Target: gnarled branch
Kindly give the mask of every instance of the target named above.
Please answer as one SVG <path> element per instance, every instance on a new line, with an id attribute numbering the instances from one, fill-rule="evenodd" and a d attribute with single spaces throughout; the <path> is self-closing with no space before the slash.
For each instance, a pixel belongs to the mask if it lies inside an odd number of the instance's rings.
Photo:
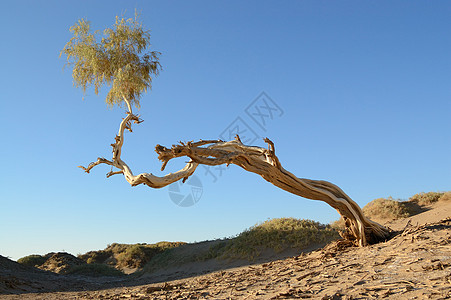
<path id="1" fill-rule="evenodd" d="M 143 122 L 140 118 L 132 113 L 130 104 L 126 100 L 129 111 L 120 124 L 119 131 L 113 144 L 113 157 L 111 161 L 104 158 L 99 158 L 86 167 L 80 167 L 88 174 L 92 168 L 100 164 L 106 164 L 118 169 L 118 171 L 111 170 L 107 175 L 107 177 L 117 174 L 123 174 L 126 180 L 133 186 L 144 184 L 153 188 L 161 188 L 179 180 L 185 180 L 193 174 L 199 164 L 210 165 L 235 164 L 247 171 L 259 174 L 267 181 L 280 188 L 291 193 L 308 199 L 324 201 L 337 210 L 345 221 L 346 229 L 342 236 L 360 246 L 374 243 L 388 239 L 391 233 L 389 229 L 365 217 L 359 206 L 337 186 L 327 181 L 299 178 L 283 168 L 275 152 L 275 144 L 267 138 L 263 139 L 268 145 L 267 149 L 259 147 L 243 145 L 238 135 L 233 141 L 211 140 L 202 140 L 195 142 L 180 143 L 169 148 L 159 145 L 155 148 L 163 170 L 171 159 L 185 156 L 191 159 L 184 168 L 176 172 L 160 177 L 147 172 L 135 176 L 129 167 L 121 158 L 121 152 L 124 141 L 124 129 L 131 131 L 131 122 L 138 123 Z"/>
<path id="2" fill-rule="evenodd" d="M 127 111 L 127 116 L 120 122 L 119 131 L 115 138 L 115 142 L 111 145 L 113 149 L 113 157 L 111 161 L 104 158 L 98 158 L 96 162 L 92 162 L 86 167 L 80 166 L 86 173 L 90 172 L 92 168 L 100 164 L 107 164 L 120 170 L 118 171 L 111 171 L 107 173 L 107 177 L 118 174 L 123 174 L 126 180 L 133 186 L 144 184 L 154 188 L 161 188 L 179 180 L 185 180 L 194 173 L 198 165 L 198 163 L 192 161 L 188 162 L 184 168 L 174 173 L 170 173 L 164 176 L 157 176 L 150 173 L 143 173 L 136 175 L 134 175 L 130 168 L 121 158 L 122 148 L 124 141 L 124 134 L 125 128 L 131 132 L 131 122 L 138 124 L 143 121 L 136 115 L 132 114 L 130 102 L 126 101 L 129 111 Z M 199 143 L 195 145 L 203 145 L 204 141 Z"/>

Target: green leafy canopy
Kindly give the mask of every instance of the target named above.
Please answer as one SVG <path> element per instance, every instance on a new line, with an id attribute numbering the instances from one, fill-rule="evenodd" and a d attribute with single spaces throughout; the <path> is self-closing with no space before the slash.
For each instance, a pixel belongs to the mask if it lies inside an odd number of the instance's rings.
<path id="1" fill-rule="evenodd" d="M 64 53 L 67 58 L 67 65 L 74 65 L 72 74 L 75 87 L 81 87 L 85 94 L 88 87 L 93 86 L 96 94 L 98 94 L 102 85 L 106 84 L 111 87 L 106 97 L 106 101 L 109 106 L 120 105 L 128 101 L 132 105 L 139 107 L 141 94 L 151 88 L 152 75 L 158 76 L 161 67 L 159 60 L 160 52 L 145 50 L 150 44 L 150 33 L 144 29 L 136 14 L 134 18 L 126 19 L 117 17 L 113 27 L 105 29 L 102 36 L 98 42 L 99 30 L 91 34 L 90 22 L 82 18 L 73 26 L 69 28 L 73 36 L 60 53 L 60 58 Z"/>

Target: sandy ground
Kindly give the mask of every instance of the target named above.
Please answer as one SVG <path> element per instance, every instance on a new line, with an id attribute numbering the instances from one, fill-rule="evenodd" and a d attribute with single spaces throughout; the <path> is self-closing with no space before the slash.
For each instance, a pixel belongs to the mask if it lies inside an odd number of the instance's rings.
<path id="1" fill-rule="evenodd" d="M 351 248 L 339 243 L 333 243 L 321 249 L 305 254 L 261 264 L 218 271 L 203 275 L 155 284 L 142 284 L 141 279 L 136 281 L 110 282 L 105 281 L 89 282 L 82 278 L 72 284 L 74 289 L 85 288 L 91 291 L 84 291 L 44 293 L 26 293 L 18 295 L 0 295 L 0 299 L 173 299 L 291 299 L 302 298 L 325 299 L 370 299 L 375 298 L 404 299 L 444 299 L 451 298 L 451 203 L 443 203 L 436 207 L 432 207 L 429 211 L 413 217 L 388 224 L 391 228 L 403 232 L 387 242 L 362 248 Z M 113 285 L 125 287 L 107 288 Z"/>

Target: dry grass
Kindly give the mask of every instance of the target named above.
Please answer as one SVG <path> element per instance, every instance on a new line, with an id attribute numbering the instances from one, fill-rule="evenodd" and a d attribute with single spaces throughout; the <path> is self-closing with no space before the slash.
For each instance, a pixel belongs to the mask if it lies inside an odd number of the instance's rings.
<path id="1" fill-rule="evenodd" d="M 439 201 L 444 194 L 443 192 L 430 192 L 426 193 L 422 192 L 410 197 L 409 201 L 415 202 L 416 203 L 421 206 L 425 206 L 430 205 Z"/>
<path id="2" fill-rule="evenodd" d="M 379 198 L 374 200 L 369 203 L 362 209 L 365 215 L 371 219 L 388 220 L 392 220 L 404 218 L 411 216 L 412 212 L 406 203 L 399 200 L 396 200 L 391 197 L 387 198 Z"/>
<path id="3" fill-rule="evenodd" d="M 146 264 L 156 255 L 165 251 L 179 246 L 186 243 L 180 242 L 161 242 L 154 244 L 120 244 L 116 243 L 108 245 L 106 249 L 97 251 L 91 251 L 78 257 L 90 264 L 106 264 L 114 266 L 119 269 L 126 268 L 141 268 Z"/>
<path id="4" fill-rule="evenodd" d="M 29 255 L 21 258 L 16 261 L 19 263 L 28 266 L 32 267 L 36 267 L 41 265 L 44 264 L 48 257 L 42 256 L 43 255 L 32 254 L 34 255 Z"/>
<path id="5" fill-rule="evenodd" d="M 447 192 L 443 193 L 443 194 L 439 199 L 438 201 L 451 201 L 451 191 Z"/>
<path id="6" fill-rule="evenodd" d="M 303 220 L 292 218 L 280 218 L 270 220 L 257 224 L 243 232 L 233 239 L 223 248 L 223 252 L 219 257 L 228 258 L 245 258 L 251 260 L 257 258 L 263 249 L 271 249 L 277 252 L 281 252 L 287 249 L 292 248 L 300 249 L 308 247 L 315 244 L 324 243 L 340 238 L 338 232 L 330 226 L 324 225 L 314 221 L 308 220 Z"/>
<path id="7" fill-rule="evenodd" d="M 335 229 L 341 231 L 339 230 L 344 230 L 345 228 L 345 223 L 343 218 L 341 218 L 338 220 L 330 223 L 330 226 Z"/>
<path id="8" fill-rule="evenodd" d="M 376 221 L 384 221 L 400 219 L 412 216 L 425 211 L 429 209 L 428 206 L 441 201 L 451 201 L 451 191 L 446 192 L 430 192 L 424 193 L 424 192 L 413 195 L 408 201 L 402 201 L 398 199 L 393 199 L 392 197 L 384 198 L 379 198 L 372 201 L 362 208 L 365 215 L 369 218 Z M 338 230 L 344 229 L 344 222 L 341 217 L 339 220 L 331 223 L 331 227 L 332 227 Z"/>

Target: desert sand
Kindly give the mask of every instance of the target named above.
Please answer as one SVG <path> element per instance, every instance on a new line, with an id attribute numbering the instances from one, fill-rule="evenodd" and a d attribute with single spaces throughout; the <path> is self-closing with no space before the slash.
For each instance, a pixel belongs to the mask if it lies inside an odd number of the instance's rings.
<path id="1" fill-rule="evenodd" d="M 427 211 L 409 218 L 385 223 L 391 228 L 399 232 L 395 237 L 385 242 L 361 248 L 351 247 L 340 241 L 334 242 L 320 249 L 286 258 L 264 263 L 235 268 L 229 268 L 222 262 L 223 269 L 205 274 L 194 275 L 190 277 L 149 284 L 154 278 L 148 277 L 120 279 L 102 278 L 91 279 L 83 277 L 57 276 L 49 272 L 32 271 L 6 259 L 0 260 L 0 299 L 209 299 L 292 299 L 301 298 L 324 299 L 369 299 L 376 298 L 399 299 L 451 299 L 451 203 L 438 203 Z M 174 278 L 183 273 L 183 266 L 172 276 Z"/>

